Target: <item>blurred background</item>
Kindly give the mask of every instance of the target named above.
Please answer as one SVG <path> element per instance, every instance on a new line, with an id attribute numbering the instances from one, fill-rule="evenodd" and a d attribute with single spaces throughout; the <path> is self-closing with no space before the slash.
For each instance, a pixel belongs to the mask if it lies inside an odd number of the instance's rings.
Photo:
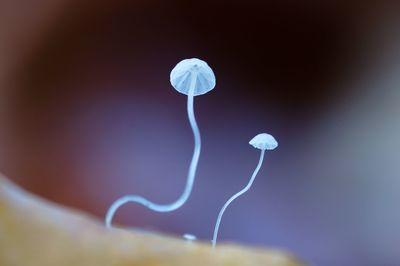
<path id="1" fill-rule="evenodd" d="M 118 211 L 114 221 L 121 224 L 176 234 L 191 233 L 204 240 L 210 240 L 218 212 L 225 201 L 247 183 L 258 159 L 259 152 L 247 144 L 259 132 L 267 132 L 275 136 L 281 146 L 266 155 L 265 163 L 252 189 L 226 211 L 220 232 L 220 240 L 287 249 L 314 265 L 400 266 L 400 5 L 395 1 L 206 1 L 155 1 L 1 0 L 0 8 L 0 169 L 7 176 L 25 188 L 50 200 L 89 212 L 102 219 L 111 203 L 120 196 L 133 193 L 161 203 L 173 202 L 183 190 L 193 147 L 192 134 L 187 120 L 185 96 L 176 92 L 169 83 L 169 72 L 181 59 L 197 57 L 207 61 L 217 76 L 217 86 L 212 92 L 195 98 L 195 109 L 203 140 L 203 148 L 193 193 L 186 205 L 173 213 L 159 214 L 133 204 L 126 205 Z"/>

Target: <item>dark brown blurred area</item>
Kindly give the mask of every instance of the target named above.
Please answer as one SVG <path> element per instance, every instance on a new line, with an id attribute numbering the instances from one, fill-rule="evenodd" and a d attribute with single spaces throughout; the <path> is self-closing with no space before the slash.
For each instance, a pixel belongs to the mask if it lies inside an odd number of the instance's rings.
<path id="1" fill-rule="evenodd" d="M 351 115 L 354 105 L 365 111 L 382 110 L 378 100 L 358 105 L 359 95 L 370 95 L 367 87 L 361 87 L 381 78 L 373 75 L 399 62 L 394 55 L 399 13 L 398 3 L 394 1 L 205 1 L 24 1 L 4 1 L 0 2 L 0 19 L 1 151 L 1 171 L 24 187 L 49 199 L 91 212 L 101 218 L 113 200 L 127 193 L 142 194 L 161 202 L 171 201 L 182 190 L 192 145 L 192 138 L 186 119 L 185 98 L 174 91 L 169 84 L 169 73 L 175 64 L 184 58 L 197 57 L 207 61 L 217 75 L 217 88 L 209 95 L 196 98 L 196 109 L 204 141 L 204 149 L 192 201 L 177 214 L 158 215 L 137 207 L 125 207 L 117 217 L 119 222 L 139 226 L 147 226 L 180 234 L 190 230 L 201 238 L 208 239 L 218 211 L 224 200 L 242 186 L 256 161 L 253 151 L 245 143 L 260 131 L 270 131 L 281 142 L 280 150 L 268 156 L 264 174 L 258 184 L 243 201 L 225 222 L 226 239 L 261 244 L 282 246 L 319 265 L 399 265 L 400 258 L 390 251 L 373 253 L 374 244 L 362 247 L 364 231 L 350 234 L 360 221 L 373 213 L 354 214 L 363 203 L 362 176 L 358 160 L 364 152 L 356 142 L 347 149 L 328 150 L 329 143 L 334 144 L 344 131 L 347 135 L 338 143 L 346 143 L 348 137 L 363 138 L 363 120 Z M 338 179 L 324 174 L 347 168 Z M 400 225 L 395 218 L 382 215 L 393 222 L 392 229 Z M 377 126 L 377 130 L 389 139 L 385 128 Z M 366 158 L 360 165 L 370 165 L 373 158 Z M 400 243 L 395 236 L 386 241 L 393 244 Z M 239 213 L 245 216 L 250 212 L 249 221 L 237 217 Z M 394 120 L 400 114 L 391 109 Z M 331 158 L 335 158 L 325 164 L 321 158 Z M 382 163 L 390 156 L 381 155 Z M 397 208 L 383 213 L 400 212 Z M 204 200 L 211 208 L 204 209 Z M 256 208 L 249 212 L 249 203 Z M 392 172 L 395 178 L 400 172 Z"/>
<path id="2" fill-rule="evenodd" d="M 48 174 L 50 180 L 40 177 L 44 184 L 32 179 L 32 189 L 47 195 L 55 191 L 51 179 L 56 173 L 48 171 L 55 159 L 62 173 L 68 172 L 67 156 L 61 152 L 55 157 L 37 159 L 50 162 L 45 164 L 34 162 L 35 154 L 46 147 L 46 142 L 51 141 L 55 124 L 61 123 L 78 102 L 104 95 L 127 95 L 133 97 L 152 95 L 139 85 L 150 87 L 169 86 L 167 78 L 170 69 L 179 59 L 194 56 L 208 60 L 215 68 L 219 79 L 238 88 L 229 88 L 217 98 L 246 99 L 260 106 L 266 105 L 261 99 L 266 98 L 269 105 L 277 106 L 285 117 L 284 123 L 288 126 L 302 116 L 309 121 L 317 110 L 345 93 L 331 89 L 336 84 L 354 73 L 360 65 L 360 58 L 368 48 L 363 43 L 363 37 L 377 19 L 371 12 L 382 6 L 375 4 L 330 4 L 305 2 L 292 4 L 275 2 L 252 1 L 246 4 L 239 2 L 203 2 L 199 4 L 189 4 L 185 1 L 167 2 L 160 1 L 100 3 L 88 1 L 84 3 L 75 2 L 54 4 L 43 2 L 41 7 L 28 7 L 22 2 L 13 8 L 16 15 L 20 12 L 26 14 L 14 22 L 17 28 L 21 23 L 21 47 L 26 56 L 21 56 L 14 72 L 9 74 L 12 90 L 6 92 L 14 104 L 10 109 L 12 116 L 11 129 L 16 140 L 12 148 L 16 154 L 14 160 L 24 160 L 23 168 L 17 163 L 17 176 L 24 176 L 21 182 L 30 182 L 28 177 L 36 171 L 38 176 Z M 132 87 L 114 88 L 121 83 L 133 83 Z M 56 182 L 72 182 L 67 178 L 59 178 Z M 5 164 L 2 171 L 7 171 L 10 165 Z M 32 11 L 40 12 L 35 19 Z M 31 24 L 37 22 L 37 29 Z M 34 17 L 30 22 L 29 16 Z"/>

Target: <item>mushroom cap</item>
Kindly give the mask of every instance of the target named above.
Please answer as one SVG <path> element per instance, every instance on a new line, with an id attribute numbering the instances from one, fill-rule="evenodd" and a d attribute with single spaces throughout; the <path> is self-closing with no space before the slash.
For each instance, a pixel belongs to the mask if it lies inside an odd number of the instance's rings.
<path id="1" fill-rule="evenodd" d="M 170 81 L 172 85 L 178 92 L 188 95 L 190 87 L 192 80 L 192 75 L 196 75 L 196 83 L 194 92 L 194 96 L 205 94 L 214 88 L 216 84 L 215 76 L 212 70 L 205 61 L 195 58 L 190 59 L 185 59 L 181 61 L 175 66 L 171 72 L 170 77 Z"/>
<path id="2" fill-rule="evenodd" d="M 277 141 L 275 139 L 272 135 L 266 133 L 262 133 L 257 135 L 249 141 L 249 144 L 253 146 L 255 148 L 262 150 L 271 150 L 275 149 L 278 145 Z"/>
<path id="3" fill-rule="evenodd" d="M 183 235 L 183 238 L 187 240 L 192 241 L 197 240 L 197 237 L 194 235 L 186 233 L 186 234 Z"/>

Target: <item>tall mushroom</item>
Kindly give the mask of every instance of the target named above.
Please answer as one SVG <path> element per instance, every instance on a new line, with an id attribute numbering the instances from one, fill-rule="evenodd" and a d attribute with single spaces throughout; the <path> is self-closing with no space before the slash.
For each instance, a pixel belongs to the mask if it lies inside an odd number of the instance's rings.
<path id="1" fill-rule="evenodd" d="M 272 135 L 265 133 L 261 133 L 256 136 L 250 140 L 249 144 L 256 148 L 261 150 L 259 161 L 248 183 L 242 190 L 238 192 L 229 199 L 224 205 L 220 211 L 215 225 L 213 237 L 212 242 L 212 246 L 215 247 L 216 245 L 218 234 L 219 229 L 222 217 L 227 207 L 237 198 L 249 190 L 253 183 L 255 178 L 259 171 L 263 162 L 265 150 L 271 150 L 275 149 L 278 145 L 277 141 L 275 139 Z"/>
<path id="2" fill-rule="evenodd" d="M 184 190 L 180 197 L 175 201 L 169 204 L 160 204 L 154 203 L 141 196 L 135 195 L 127 195 L 116 200 L 107 211 L 105 223 L 109 229 L 112 225 L 112 220 L 118 208 L 127 203 L 130 202 L 138 203 L 156 212 L 168 212 L 173 211 L 181 207 L 186 202 L 190 195 L 192 190 L 201 149 L 201 138 L 199 129 L 194 114 L 194 96 L 205 94 L 214 88 L 216 83 L 215 75 L 206 62 L 196 58 L 182 60 L 176 65 L 171 72 L 170 77 L 170 81 L 173 87 L 179 92 L 188 96 L 187 99 L 187 109 L 188 117 L 194 136 L 194 150 L 187 177 L 186 185 Z"/>

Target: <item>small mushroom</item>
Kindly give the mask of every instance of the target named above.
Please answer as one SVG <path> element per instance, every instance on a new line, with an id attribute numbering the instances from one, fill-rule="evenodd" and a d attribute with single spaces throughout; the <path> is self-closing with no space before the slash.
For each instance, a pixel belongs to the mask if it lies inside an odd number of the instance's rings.
<path id="1" fill-rule="evenodd" d="M 183 235 L 183 238 L 188 242 L 192 242 L 198 239 L 197 238 L 196 236 L 192 234 L 187 233 Z"/>
<path id="2" fill-rule="evenodd" d="M 169 204 L 160 204 L 154 203 L 141 196 L 135 195 L 127 195 L 116 200 L 108 210 L 105 219 L 106 227 L 110 228 L 112 225 L 112 220 L 118 208 L 127 203 L 130 202 L 138 203 L 156 212 L 168 212 L 173 211 L 181 207 L 186 202 L 190 195 L 193 187 L 197 167 L 200 155 L 201 147 L 201 138 L 199 129 L 194 114 L 194 96 L 201 95 L 206 93 L 214 88 L 216 83 L 214 74 L 208 64 L 200 59 L 193 58 L 183 60 L 177 64 L 171 72 L 170 79 L 172 86 L 179 92 L 187 95 L 187 109 L 188 117 L 194 136 L 194 149 L 187 177 L 186 185 L 182 194 L 177 200 Z"/>
<path id="3" fill-rule="evenodd" d="M 253 183 L 262 165 L 264 157 L 265 150 L 271 150 L 275 149 L 278 145 L 277 141 L 275 139 L 272 135 L 265 133 L 261 133 L 256 136 L 250 140 L 249 144 L 256 148 L 261 150 L 259 161 L 248 183 L 242 190 L 238 192 L 229 199 L 224 205 L 220 211 L 215 225 L 213 237 L 212 242 L 212 246 L 215 248 L 217 240 L 218 234 L 219 229 L 223 214 L 228 206 L 237 198 L 249 190 Z"/>
<path id="4" fill-rule="evenodd" d="M 255 148 L 262 150 L 271 150 L 275 149 L 278 145 L 277 141 L 275 139 L 272 135 L 266 133 L 263 133 L 256 135 L 254 138 L 249 141 L 249 144 L 253 146 Z"/>
<path id="5" fill-rule="evenodd" d="M 193 90 L 193 96 L 196 96 L 204 94 L 208 92 L 214 88 L 216 84 L 215 76 L 212 70 L 205 61 L 195 58 L 183 60 L 177 64 L 171 72 L 170 77 L 170 81 L 173 87 L 179 92 L 189 96 L 191 90 Z"/>

